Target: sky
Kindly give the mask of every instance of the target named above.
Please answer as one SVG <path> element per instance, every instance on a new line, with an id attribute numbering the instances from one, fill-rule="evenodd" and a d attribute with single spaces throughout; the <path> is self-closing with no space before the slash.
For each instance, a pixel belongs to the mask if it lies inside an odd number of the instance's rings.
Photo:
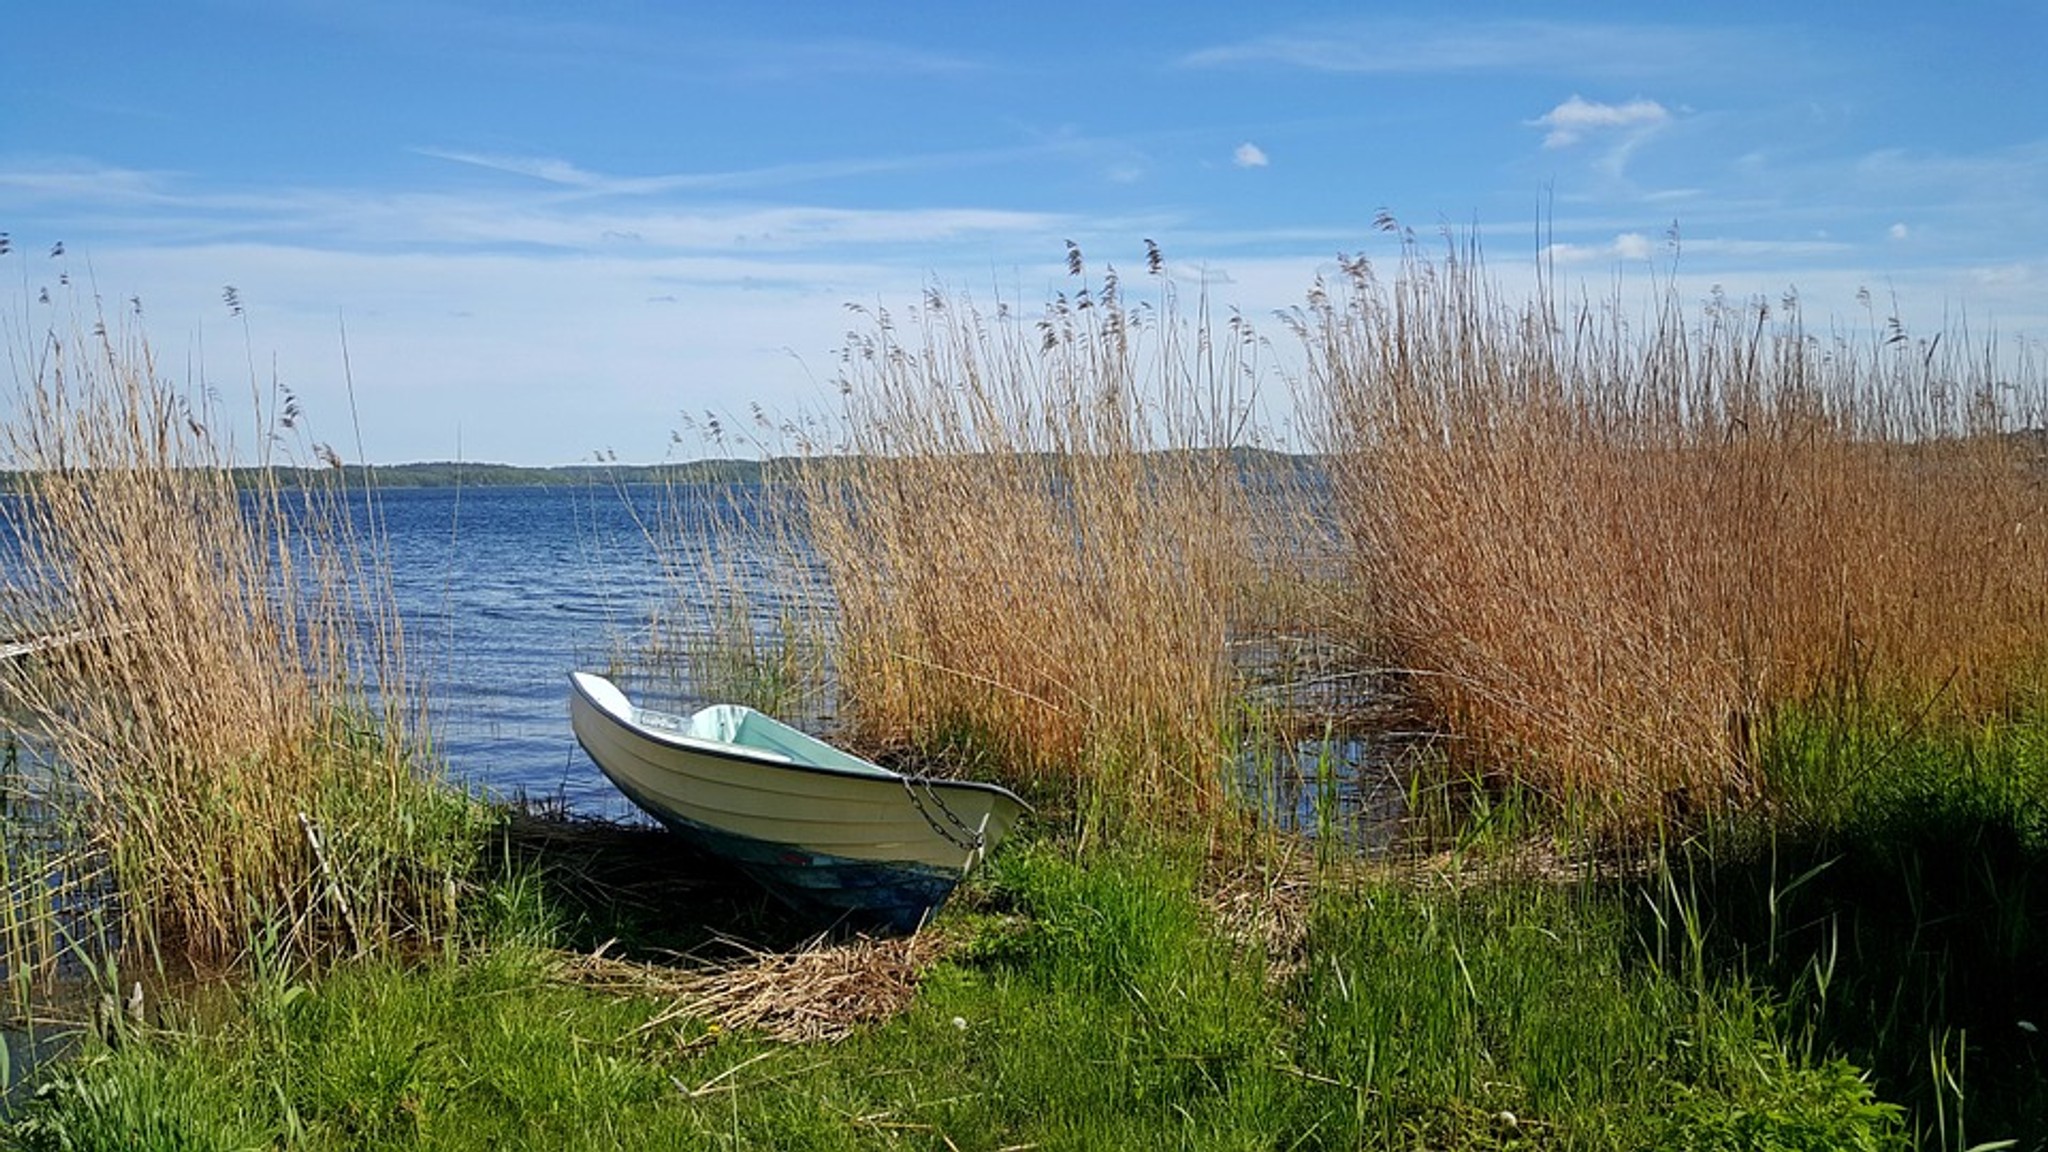
<path id="1" fill-rule="evenodd" d="M 146 332 L 165 375 L 228 397 L 274 377 L 295 393 L 311 427 L 351 461 L 644 462 L 702 454 L 702 416 L 823 410 L 855 305 L 909 307 L 928 289 L 1029 311 L 1065 288 L 1069 240 L 1094 268 L 1141 272 L 1152 240 L 1182 296 L 1198 289 L 1284 343 L 1274 312 L 1298 303 L 1344 253 L 1395 262 L 1401 237 L 1374 226 L 1391 216 L 1428 248 L 1450 234 L 1483 244 L 1490 276 L 1518 291 L 1540 260 L 1597 295 L 1625 282 L 1775 300 L 1796 291 L 1806 317 L 1863 323 L 1870 298 L 1920 332 L 1958 325 L 2023 350 L 2048 333 L 2048 3 L 1210 4 L 1140 0 L 1092 6 L 465 0 L 105 0 L 11 5 L 0 95 L 0 320 L 17 380 L 27 346 L 93 304 Z"/>

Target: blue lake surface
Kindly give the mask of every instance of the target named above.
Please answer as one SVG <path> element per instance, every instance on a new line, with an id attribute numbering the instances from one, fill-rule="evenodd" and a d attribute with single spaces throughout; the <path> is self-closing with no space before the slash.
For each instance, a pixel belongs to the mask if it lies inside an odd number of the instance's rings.
<path id="1" fill-rule="evenodd" d="M 349 516 L 372 580 L 389 577 L 389 597 L 404 624 L 405 680 L 428 705 L 432 741 L 453 780 L 498 797 L 525 795 L 563 801 L 572 811 L 624 818 L 635 813 L 575 744 L 567 714 L 568 673 L 579 668 L 614 671 L 628 687 L 667 707 L 693 704 L 675 688 L 638 679 L 632 653 L 659 608 L 671 622 L 705 621 L 705 599 L 736 591 L 718 582 L 747 584 L 748 599 L 770 612 L 777 606 L 771 572 L 789 562 L 780 549 L 735 555 L 730 549 L 748 533 L 720 532 L 724 551 L 708 552 L 707 535 L 720 521 L 759 525 L 765 503 L 752 485 L 622 486 L 600 482 L 526 487 L 400 488 L 353 494 Z M 20 498 L 0 492 L 0 576 L 14 563 Z M 661 565 L 662 553 L 688 561 L 680 574 Z"/>
<path id="2" fill-rule="evenodd" d="M 691 549 L 716 515 L 748 514 L 754 493 L 743 487 L 679 489 L 566 486 L 388 490 L 377 496 L 376 511 L 395 602 L 405 626 L 409 679 L 426 694 L 437 746 L 453 779 L 502 797 L 519 793 L 559 799 L 576 812 L 625 817 L 634 811 L 578 748 L 567 721 L 567 676 L 574 669 L 607 669 L 643 635 L 654 614 L 691 590 L 666 576 L 652 535 L 669 531 L 665 547 Z M 705 579 L 746 579 L 777 561 L 769 556 L 726 557 Z"/>
<path id="3" fill-rule="evenodd" d="M 752 485 L 624 486 L 599 482 L 523 487 L 391 488 L 358 500 L 351 516 L 375 571 L 385 575 L 404 628 L 407 682 L 429 708 L 429 734 L 451 780 L 495 797 L 525 796 L 559 803 L 574 813 L 622 819 L 641 818 L 579 749 L 567 716 L 568 673 L 581 668 L 609 672 L 639 701 L 678 711 L 704 704 L 673 680 L 649 674 L 641 652 L 658 611 L 671 629 L 709 628 L 709 603 L 743 594 L 758 636 L 773 631 L 793 586 L 780 575 L 793 561 L 787 532 L 772 544 L 767 500 Z M 1385 765 L 1398 756 L 1377 742 L 1344 734 L 1335 745 L 1316 740 L 1284 754 L 1248 756 L 1242 783 L 1270 820 L 1315 835 L 1332 809 L 1368 827 L 1346 831 L 1366 849 L 1382 848 L 1402 805 Z M 830 736 L 831 704 L 826 701 L 796 721 Z M 10 562 L 11 532 L 0 532 L 0 566 Z M 0 522 L 10 517 L 12 498 L 0 494 Z"/>

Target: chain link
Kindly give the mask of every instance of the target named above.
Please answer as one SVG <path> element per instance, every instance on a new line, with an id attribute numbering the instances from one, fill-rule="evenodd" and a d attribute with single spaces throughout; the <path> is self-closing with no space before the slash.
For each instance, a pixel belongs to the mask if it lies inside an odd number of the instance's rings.
<path id="1" fill-rule="evenodd" d="M 986 840 L 983 831 L 966 825 L 933 787 L 929 777 L 921 773 L 915 776 L 905 775 L 900 777 L 907 795 L 920 814 L 933 831 L 954 846 L 970 853 L 980 853 Z M 939 808 L 951 829 L 934 819 L 926 804 L 927 798 Z M 924 797 L 919 797 L 919 787 L 923 789 Z"/>

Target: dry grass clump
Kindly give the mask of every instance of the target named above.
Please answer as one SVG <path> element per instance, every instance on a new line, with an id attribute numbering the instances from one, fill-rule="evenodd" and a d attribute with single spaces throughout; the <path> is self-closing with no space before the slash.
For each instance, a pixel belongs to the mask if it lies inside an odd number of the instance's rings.
<path id="1" fill-rule="evenodd" d="M 1279 986 L 1301 974 L 1308 961 L 1308 940 L 1318 886 L 1322 881 L 1312 850 L 1292 838 L 1272 841 L 1267 851 L 1248 851 L 1232 845 L 1212 848 L 1201 877 L 1200 895 L 1225 938 L 1261 957 L 1268 982 Z"/>
<path id="2" fill-rule="evenodd" d="M 1206 315 L 1187 325 L 1163 276 L 1157 304 L 1128 302 L 1112 268 L 1098 287 L 1060 295 L 1036 321 L 933 292 L 905 318 L 861 308 L 867 329 L 851 334 L 839 379 L 845 406 L 833 433 L 811 447 L 834 454 L 799 472 L 810 540 L 836 602 L 835 671 L 849 735 L 871 747 L 908 747 L 1032 783 L 1101 782 L 1121 796 L 1168 801 L 1171 811 L 1201 810 L 1221 795 L 1234 689 L 1227 645 L 1256 568 L 1257 493 L 1246 483 L 1244 448 L 1257 346 L 1233 318 L 1226 339 L 1211 340 Z"/>
<path id="3" fill-rule="evenodd" d="M 555 958 L 553 978 L 613 994 L 668 997 L 673 1003 L 641 1027 L 650 1032 L 682 1020 L 711 1023 L 725 1029 L 746 1029 L 789 1044 L 841 1040 L 862 1026 L 889 1020 L 909 1006 L 925 973 L 943 956 L 944 946 L 941 936 L 927 932 L 889 939 L 856 938 L 834 943 L 819 941 L 790 952 L 746 951 L 740 958 L 699 966 L 667 966 L 610 958 L 600 949 L 591 955 L 567 954 Z"/>
<path id="4" fill-rule="evenodd" d="M 35 612 L 0 620 L 0 631 L 53 619 L 94 639 L 43 651 L 14 680 L 22 728 L 51 753 L 83 841 L 72 847 L 111 866 L 111 889 L 76 898 L 104 909 L 127 945 L 154 945 L 202 962 L 237 955 L 258 925 L 275 926 L 295 945 L 336 939 L 364 949 L 398 934 L 438 928 L 452 915 L 453 829 L 464 817 L 463 803 L 415 775 L 395 620 L 362 563 L 336 492 L 287 493 L 269 481 L 238 491 L 229 446 L 206 430 L 205 417 L 159 377 L 145 341 L 98 322 L 91 331 L 14 341 L 15 393 L 0 439 L 7 467 L 22 470 L 1 604 L 34 605 Z M 284 396 L 273 433 L 290 428 L 296 409 Z"/>
<path id="5" fill-rule="evenodd" d="M 1916 341 L 1893 319 L 1865 340 L 1808 332 L 1797 300 L 1734 302 L 1716 296 L 1690 317 L 1669 289 L 1642 331 L 1631 328 L 1620 305 L 1503 304 L 1470 250 L 1431 265 L 1410 249 L 1394 283 L 1381 283 L 1363 260 L 1347 264 L 1341 283 L 1319 285 L 1294 324 L 1307 349 L 1307 381 L 1375 618 L 1413 674 L 1411 684 L 1485 762 L 1571 806 L 1633 822 L 1674 807 L 1755 795 L 1761 785 L 1748 758 L 1755 728 L 1782 706 L 1854 699 L 1916 714 L 1997 708 L 2034 681 L 2048 632 L 2048 524 L 2040 475 L 2006 431 L 2039 415 L 2040 382 L 2025 365 L 2012 377 L 1992 349 L 1947 333 Z"/>

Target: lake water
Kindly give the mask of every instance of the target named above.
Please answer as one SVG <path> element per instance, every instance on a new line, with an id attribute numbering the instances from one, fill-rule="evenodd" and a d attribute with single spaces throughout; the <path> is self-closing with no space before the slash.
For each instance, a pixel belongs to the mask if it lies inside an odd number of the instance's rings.
<path id="1" fill-rule="evenodd" d="M 567 675 L 578 668 L 603 670 L 642 636 L 655 612 L 687 589 L 666 578 L 651 533 L 673 524 L 687 537 L 700 536 L 721 516 L 758 515 L 756 493 L 744 487 L 662 489 L 569 486 L 388 490 L 377 499 L 394 599 L 405 623 L 410 677 L 423 689 L 432 712 L 434 735 L 452 778 L 498 796 L 521 794 L 558 799 L 575 812 L 624 817 L 634 811 L 580 751 L 567 721 Z M 719 573 L 759 581 L 755 599 L 766 599 L 771 590 L 761 577 L 779 559 L 765 554 L 722 559 Z"/>
<path id="2" fill-rule="evenodd" d="M 406 678 L 429 704 L 431 735 L 452 779 L 497 797 L 525 795 L 559 800 L 574 812 L 622 817 L 634 812 L 584 756 L 571 735 L 567 712 L 568 673 L 579 668 L 604 670 L 617 665 L 616 655 L 642 637 L 655 611 L 680 596 L 702 598 L 718 590 L 700 581 L 695 587 L 666 578 L 651 535 L 669 531 L 670 540 L 692 549 L 718 521 L 758 524 L 762 515 L 759 491 L 744 485 L 672 488 L 597 484 L 384 490 L 351 513 L 371 564 L 389 575 L 391 596 L 405 627 Z M 773 606 L 767 576 L 783 558 L 761 554 L 720 557 L 718 576 L 758 584 L 755 600 Z M 19 499 L 0 493 L 0 567 L 15 563 L 11 524 Z M 650 702 L 684 704 L 671 690 Z M 636 691 L 655 687 L 621 676 Z"/>
<path id="3" fill-rule="evenodd" d="M 404 623 L 408 679 L 428 702 L 432 739 L 452 780 L 492 796 L 544 798 L 578 814 L 637 820 L 638 812 L 605 779 L 576 744 L 567 717 L 567 676 L 574 669 L 610 670 L 637 699 L 677 711 L 701 704 L 676 683 L 647 675 L 636 654 L 658 609 L 685 625 L 708 619 L 707 601 L 742 591 L 756 614 L 756 630 L 770 630 L 786 605 L 788 582 L 775 577 L 792 559 L 782 545 L 752 546 L 770 515 L 759 488 L 739 483 L 668 488 L 566 483 L 543 487 L 393 488 L 355 510 L 356 526 L 391 581 L 391 597 Z M 1251 799 L 1279 823 L 1315 836 L 1335 806 L 1366 850 L 1384 848 L 1400 806 L 1380 741 L 1352 734 L 1246 762 Z M 724 544 L 710 565 L 691 564 L 683 580 L 663 570 L 662 555 L 694 561 L 713 537 Z M 796 720 L 830 733 L 829 706 Z M 9 498 L 0 495 L 0 519 L 7 515 Z"/>

